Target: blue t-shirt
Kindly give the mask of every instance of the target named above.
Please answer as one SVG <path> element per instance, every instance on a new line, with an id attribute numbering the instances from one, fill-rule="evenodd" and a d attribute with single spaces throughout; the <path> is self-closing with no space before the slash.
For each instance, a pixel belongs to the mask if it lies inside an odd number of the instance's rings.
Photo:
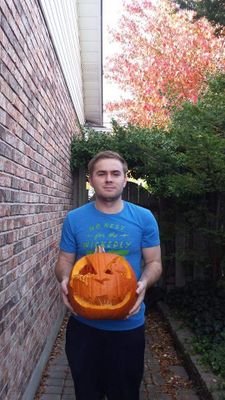
<path id="1" fill-rule="evenodd" d="M 66 217 L 63 226 L 60 247 L 61 250 L 69 253 L 76 253 L 76 258 L 78 259 L 90 253 L 94 253 L 97 245 L 103 246 L 106 252 L 118 254 L 126 258 L 135 272 L 138 281 L 142 272 L 142 248 L 147 248 L 156 246 L 160 244 L 158 225 L 154 216 L 149 210 L 131 203 L 124 201 L 124 207 L 121 211 L 115 214 L 104 213 L 96 209 L 94 201 L 69 212 Z M 79 316 L 75 317 L 82 322 L 99 329 L 110 330 L 124 330 L 133 329 L 144 324 L 144 304 L 142 304 L 141 310 L 136 314 L 124 320 L 90 320 Z"/>

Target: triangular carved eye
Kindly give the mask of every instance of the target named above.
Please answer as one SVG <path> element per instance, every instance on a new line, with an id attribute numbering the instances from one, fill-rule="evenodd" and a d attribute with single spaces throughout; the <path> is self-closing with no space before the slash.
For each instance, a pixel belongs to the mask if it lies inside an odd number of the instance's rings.
<path id="1" fill-rule="evenodd" d="M 97 274 L 97 273 L 94 268 L 91 264 L 87 264 L 80 270 L 79 274 L 83 275 L 92 274 Z"/>
<path id="2" fill-rule="evenodd" d="M 106 275 L 107 274 L 113 274 L 112 270 L 108 268 L 105 270 Z"/>

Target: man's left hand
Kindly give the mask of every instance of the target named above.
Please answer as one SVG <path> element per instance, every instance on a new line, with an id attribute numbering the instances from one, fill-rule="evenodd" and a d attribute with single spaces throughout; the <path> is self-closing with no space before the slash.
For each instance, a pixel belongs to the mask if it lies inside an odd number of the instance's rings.
<path id="1" fill-rule="evenodd" d="M 137 284 L 137 289 L 136 291 L 137 295 L 137 299 L 134 305 L 129 312 L 128 316 L 126 317 L 128 318 L 133 315 L 139 312 L 141 305 L 144 299 L 147 287 L 147 282 L 143 280 L 139 280 Z"/>

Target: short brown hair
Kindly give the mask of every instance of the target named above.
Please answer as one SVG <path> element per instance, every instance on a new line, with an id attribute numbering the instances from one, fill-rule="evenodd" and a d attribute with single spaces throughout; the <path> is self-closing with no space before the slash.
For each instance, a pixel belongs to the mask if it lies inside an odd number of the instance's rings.
<path id="1" fill-rule="evenodd" d="M 89 161 L 88 166 L 88 172 L 90 176 L 93 174 L 94 167 L 96 163 L 100 160 L 105 159 L 116 159 L 120 161 L 123 167 L 124 174 L 126 174 L 128 170 L 128 166 L 127 163 L 123 157 L 118 153 L 110 150 L 105 150 L 107 151 L 102 151 L 98 153 Z"/>

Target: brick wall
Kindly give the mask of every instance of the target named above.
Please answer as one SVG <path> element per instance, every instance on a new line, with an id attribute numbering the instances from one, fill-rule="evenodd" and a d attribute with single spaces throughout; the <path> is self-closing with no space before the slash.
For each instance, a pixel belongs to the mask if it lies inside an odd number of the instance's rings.
<path id="1" fill-rule="evenodd" d="M 0 193 L 1 197 L 0 212 L 1 219 L 0 242 L 0 304 L 1 312 L 0 319 L 1 365 L 2 371 L 0 375 L 0 399 L 17 400 L 31 397 L 26 394 L 31 381 L 36 375 L 36 382 L 41 372 L 34 373 L 49 345 L 49 338 L 54 339 L 53 330 L 57 328 L 63 316 L 63 309 L 53 271 L 57 255 L 62 221 L 66 212 L 72 207 L 72 179 L 69 166 L 71 137 L 80 131 L 77 117 L 69 95 L 65 81 L 37 0 L 0 0 L 1 14 L 1 93 L 0 126 L 1 144 Z"/>

